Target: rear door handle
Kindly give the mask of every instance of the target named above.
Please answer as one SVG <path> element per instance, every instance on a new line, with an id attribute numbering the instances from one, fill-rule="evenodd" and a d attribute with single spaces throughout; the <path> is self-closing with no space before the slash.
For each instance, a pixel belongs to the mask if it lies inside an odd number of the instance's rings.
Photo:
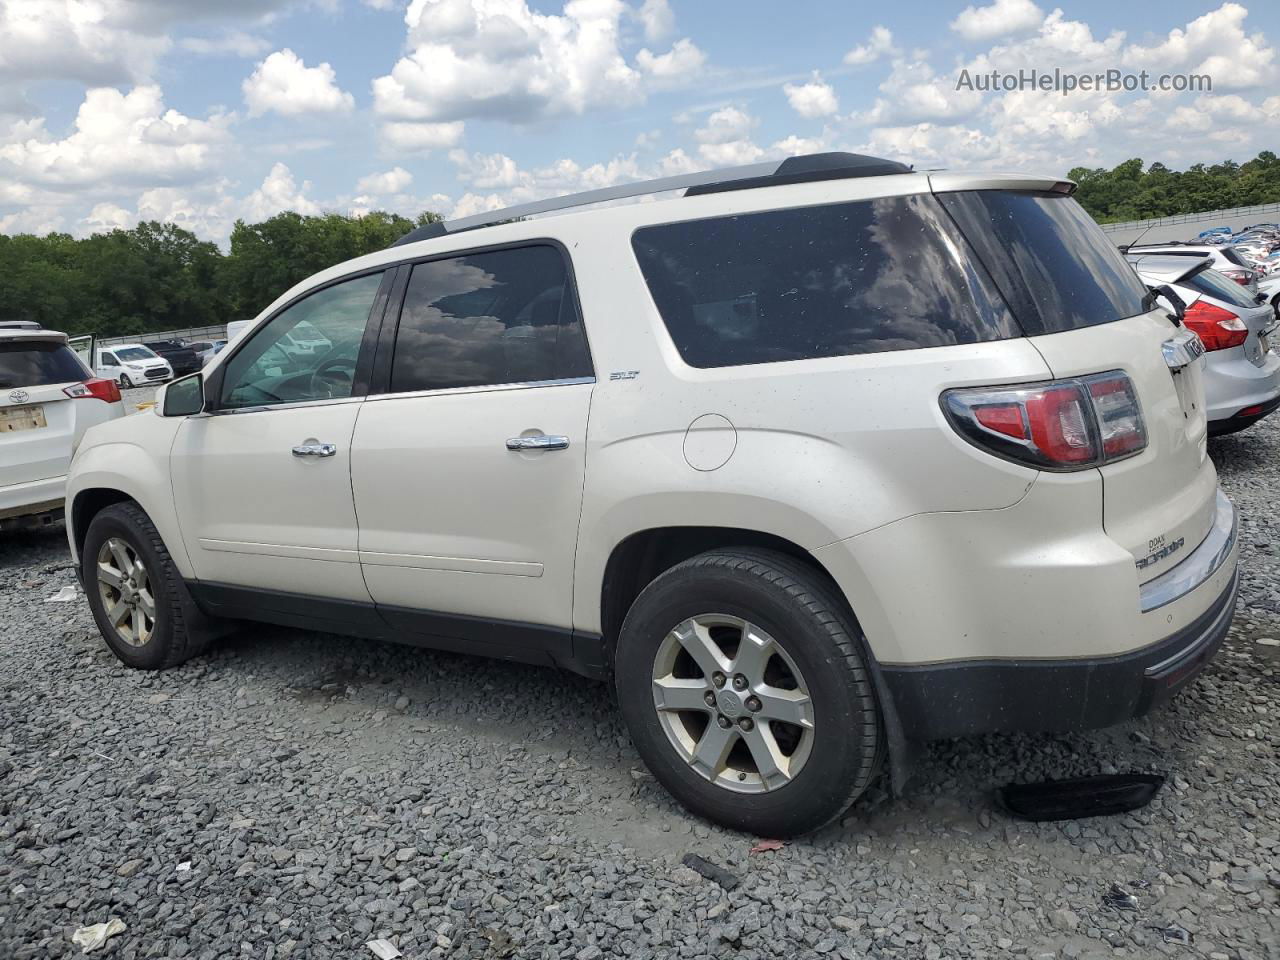
<path id="1" fill-rule="evenodd" d="M 537 435 L 535 436 L 510 438 L 506 442 L 506 448 L 511 451 L 540 450 L 562 450 L 569 447 L 570 441 L 567 436 L 547 435 Z"/>
<path id="2" fill-rule="evenodd" d="M 337 451 L 336 445 L 331 443 L 308 442 L 292 447 L 292 454 L 296 457 L 308 457 L 327 458 L 335 456 Z"/>

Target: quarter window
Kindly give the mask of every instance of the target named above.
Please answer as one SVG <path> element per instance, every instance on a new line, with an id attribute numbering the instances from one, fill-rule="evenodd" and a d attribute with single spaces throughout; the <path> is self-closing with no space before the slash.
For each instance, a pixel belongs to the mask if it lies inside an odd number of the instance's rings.
<path id="1" fill-rule="evenodd" d="M 370 312 L 383 276 L 379 273 L 363 276 L 324 288 L 274 315 L 227 363 L 220 404 L 224 409 L 349 397 L 353 394 L 356 369 Z"/>
<path id="2" fill-rule="evenodd" d="M 551 245 L 533 245 L 418 263 L 413 267 L 401 314 L 393 356 L 390 389 L 394 393 L 557 380 L 591 376 L 592 368 L 563 253 Z"/>
<path id="3" fill-rule="evenodd" d="M 976 265 L 956 227 L 931 195 L 914 195 L 747 214 L 645 227 L 634 232 L 633 247 L 649 290 L 683 361 L 695 367 L 715 367 L 901 350 L 1017 337 L 1021 332 L 984 271 Z"/>

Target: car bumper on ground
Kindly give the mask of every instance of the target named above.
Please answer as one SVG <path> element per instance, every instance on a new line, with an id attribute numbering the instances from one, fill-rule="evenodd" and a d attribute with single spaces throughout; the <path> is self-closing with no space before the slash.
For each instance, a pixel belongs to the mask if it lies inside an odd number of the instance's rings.
<path id="1" fill-rule="evenodd" d="M 1226 636 L 1235 609 L 1238 587 L 1238 526 L 1236 512 L 1224 495 L 1219 494 L 1216 522 L 1202 543 L 1180 564 L 1141 587 L 1139 601 L 1142 617 L 1158 617 L 1169 607 L 1203 593 L 1204 610 L 1192 620 L 1156 642 L 1116 656 L 1069 659 L 968 661 L 912 666 L 882 667 L 883 680 L 908 739 L 940 739 L 992 732 L 1081 730 L 1112 725 L 1144 714 L 1177 693 L 1211 660 Z"/>
<path id="2" fill-rule="evenodd" d="M 65 476 L 0 486 L 0 527 L 49 519 L 56 519 L 61 513 L 64 501 L 66 484 Z"/>

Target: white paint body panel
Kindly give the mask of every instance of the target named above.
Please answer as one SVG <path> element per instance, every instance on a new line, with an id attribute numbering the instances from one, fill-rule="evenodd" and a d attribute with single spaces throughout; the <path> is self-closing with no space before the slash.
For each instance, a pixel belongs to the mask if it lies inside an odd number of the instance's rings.
<path id="1" fill-rule="evenodd" d="M 369 598 L 358 563 L 356 518 L 351 495 L 351 438 L 361 401 L 340 401 L 282 409 L 255 410 L 223 415 L 191 417 L 182 420 L 170 456 L 172 492 L 195 577 L 205 581 L 366 602 Z M 337 453 L 329 459 L 295 457 L 293 446 L 314 441 L 336 444 Z"/>
<path id="2" fill-rule="evenodd" d="M 379 604 L 558 626 L 568 625 L 572 601 L 574 559 L 584 478 L 588 412 L 593 384 L 581 383 L 519 389 L 465 390 L 375 398 L 365 402 L 356 427 L 351 477 L 360 524 L 359 551 L 369 592 Z M 539 433 L 569 437 L 568 449 L 513 453 L 505 447 L 506 439 Z"/>

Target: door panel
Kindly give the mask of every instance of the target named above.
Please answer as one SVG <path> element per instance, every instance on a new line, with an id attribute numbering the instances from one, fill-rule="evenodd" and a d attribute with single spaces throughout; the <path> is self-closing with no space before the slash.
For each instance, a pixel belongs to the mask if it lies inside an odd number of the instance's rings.
<path id="1" fill-rule="evenodd" d="M 360 412 L 352 453 L 352 482 L 360 528 L 359 551 L 369 592 L 377 604 L 563 627 L 570 625 L 574 556 L 585 469 L 585 438 L 592 383 L 580 383 L 368 399 Z M 564 449 L 511 451 L 507 440 L 539 434 L 568 437 L 569 445 Z"/>
<path id="2" fill-rule="evenodd" d="M 350 486 L 350 442 L 361 400 L 353 399 L 286 409 L 268 409 L 190 418 L 180 428 L 170 457 L 175 501 L 189 555 L 199 580 L 348 600 L 369 601 L 358 564 L 356 521 Z M 293 447 L 310 442 L 331 443 L 337 448 L 331 457 L 294 456 Z"/>

